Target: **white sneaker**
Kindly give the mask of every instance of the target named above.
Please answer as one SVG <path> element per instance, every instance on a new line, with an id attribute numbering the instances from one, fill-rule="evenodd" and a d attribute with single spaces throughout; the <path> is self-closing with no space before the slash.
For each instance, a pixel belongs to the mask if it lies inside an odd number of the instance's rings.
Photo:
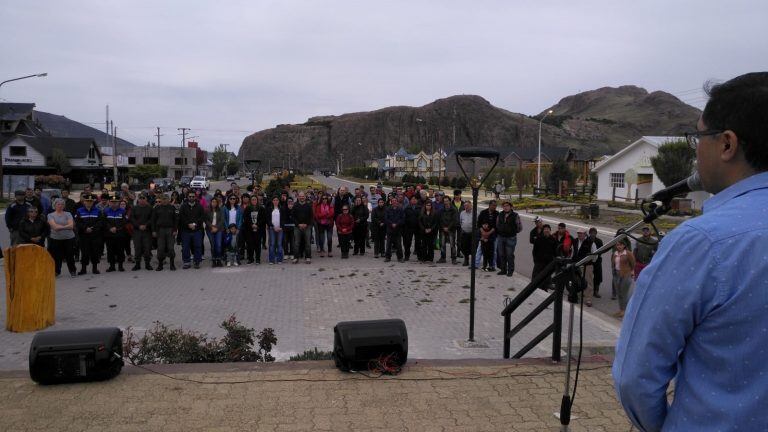
<path id="1" fill-rule="evenodd" d="M 233 266 L 232 265 L 232 263 L 231 262 L 227 262 L 226 266 L 229 267 Z"/>

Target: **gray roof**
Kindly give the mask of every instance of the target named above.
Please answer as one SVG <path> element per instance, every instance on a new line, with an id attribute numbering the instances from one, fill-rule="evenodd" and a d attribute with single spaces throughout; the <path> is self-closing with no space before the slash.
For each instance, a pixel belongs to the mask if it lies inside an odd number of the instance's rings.
<path id="1" fill-rule="evenodd" d="M 92 145 L 96 147 L 96 151 L 100 154 L 99 146 L 95 146 L 95 141 L 91 138 L 71 138 L 51 137 L 16 135 L 19 138 L 38 151 L 46 158 L 52 156 L 53 149 L 57 148 L 62 150 L 68 157 L 73 158 L 84 157 L 89 151 Z M 5 143 L 9 141 L 15 137 L 10 137 Z"/>
<path id="2" fill-rule="evenodd" d="M 20 120 L 31 117 L 35 104 L 33 103 L 0 103 L 0 120 L 7 121 L 13 121 Z"/>

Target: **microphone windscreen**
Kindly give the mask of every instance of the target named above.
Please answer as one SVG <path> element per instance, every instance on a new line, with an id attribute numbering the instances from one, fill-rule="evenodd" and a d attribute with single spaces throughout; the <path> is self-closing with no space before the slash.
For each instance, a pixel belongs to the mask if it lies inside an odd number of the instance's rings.
<path id="1" fill-rule="evenodd" d="M 703 190 L 703 187 L 698 171 L 694 171 L 691 176 L 687 179 L 687 184 L 690 189 L 691 192 L 699 191 Z"/>

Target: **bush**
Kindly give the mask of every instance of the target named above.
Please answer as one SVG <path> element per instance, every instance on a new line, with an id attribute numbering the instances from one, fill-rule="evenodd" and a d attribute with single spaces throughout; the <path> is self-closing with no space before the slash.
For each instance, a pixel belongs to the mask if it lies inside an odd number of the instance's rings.
<path id="1" fill-rule="evenodd" d="M 444 187 L 448 187 L 450 184 L 450 182 L 448 178 L 446 177 L 442 177 L 440 181 L 440 186 Z"/>
<path id="2" fill-rule="evenodd" d="M 39 175 L 35 177 L 35 186 L 42 187 L 42 188 L 49 187 L 63 187 L 66 183 L 66 178 L 60 175 Z"/>
<path id="3" fill-rule="evenodd" d="M 303 353 L 292 356 L 288 359 L 291 361 L 300 361 L 323 360 L 329 360 L 333 359 L 333 351 L 319 351 L 316 346 L 313 350 L 305 350 Z"/>
<path id="4" fill-rule="evenodd" d="M 428 179 L 428 184 L 434 185 L 438 185 L 439 181 L 439 178 L 435 176 L 430 176 Z"/>
<path id="5" fill-rule="evenodd" d="M 371 167 L 351 167 L 343 170 L 341 174 L 344 176 L 359 178 L 364 179 L 364 178 L 373 179 L 378 179 L 378 169 Z"/>
<path id="6" fill-rule="evenodd" d="M 227 332 L 222 340 L 211 339 L 205 334 L 171 328 L 160 322 L 155 322 L 154 328 L 150 329 L 140 339 L 135 335 L 130 327 L 126 330 L 126 335 L 123 346 L 124 353 L 129 362 L 136 365 L 158 363 L 191 363 L 250 362 L 274 362 L 274 358 L 270 353 L 277 340 L 273 329 L 266 328 L 256 335 L 255 329 L 243 326 L 233 315 L 219 325 Z M 258 351 L 252 346 L 258 341 Z"/>

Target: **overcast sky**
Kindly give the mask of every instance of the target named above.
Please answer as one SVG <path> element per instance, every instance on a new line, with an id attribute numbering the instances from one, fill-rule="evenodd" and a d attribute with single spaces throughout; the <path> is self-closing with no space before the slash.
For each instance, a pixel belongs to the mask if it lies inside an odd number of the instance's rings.
<path id="1" fill-rule="evenodd" d="M 638 1 L 326 1 L 20 1 L 3 0 L 0 15 L 0 80 L 46 71 L 50 76 L 9 83 L 0 87 L 0 100 L 35 103 L 39 110 L 61 115 L 102 129 L 107 103 L 121 137 L 140 145 L 154 140 L 155 125 L 162 127 L 161 145 L 180 145 L 177 128 L 189 127 L 205 149 L 227 142 L 235 152 L 247 134 L 283 123 L 302 123 L 310 116 L 371 110 L 393 105 L 420 106 L 454 94 L 479 94 L 500 108 L 535 115 L 568 95 L 605 86 L 633 84 L 650 90 L 666 90 L 701 108 L 704 100 L 700 87 L 707 79 L 725 80 L 749 71 L 768 70 L 768 2 L 760 0 Z"/>

